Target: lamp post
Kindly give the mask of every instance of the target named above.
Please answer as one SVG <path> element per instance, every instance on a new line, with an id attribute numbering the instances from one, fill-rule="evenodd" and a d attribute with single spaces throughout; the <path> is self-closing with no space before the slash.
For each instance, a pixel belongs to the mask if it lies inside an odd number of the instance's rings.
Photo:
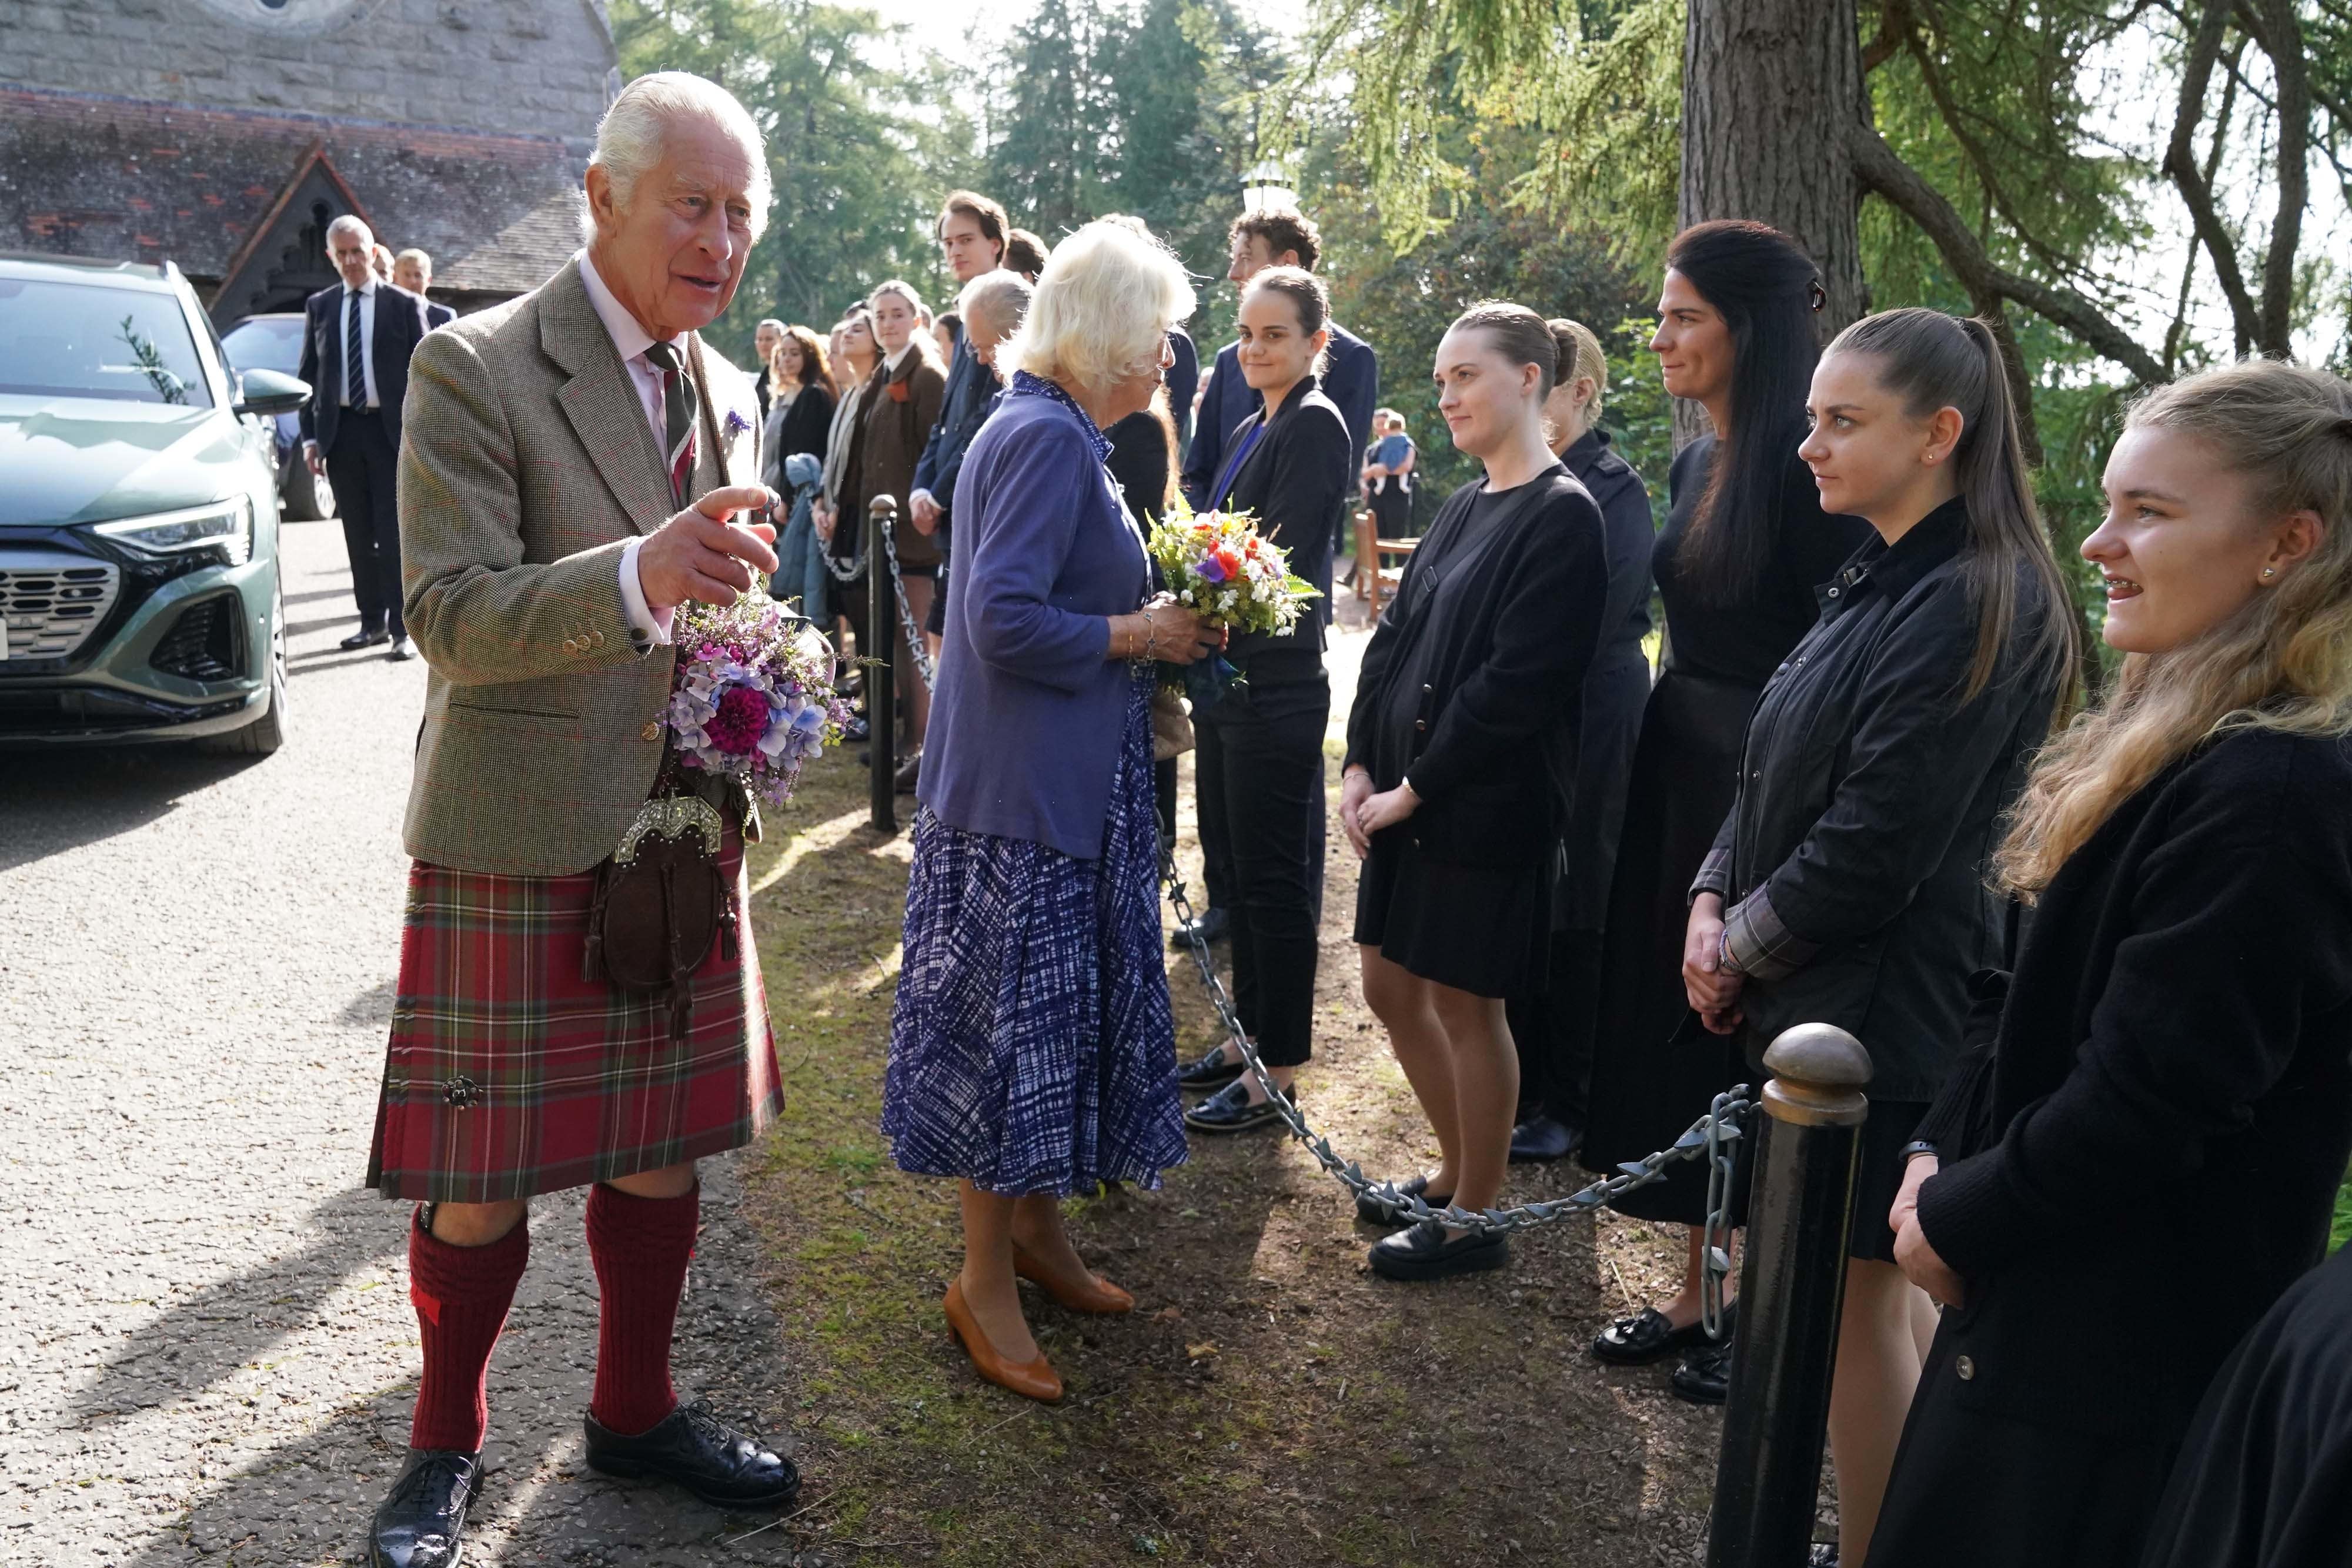
<path id="1" fill-rule="evenodd" d="M 1297 206 L 1297 193 L 1290 183 L 1290 172 L 1281 161 L 1265 157 L 1254 165 L 1242 178 L 1244 213 L 1254 213 L 1276 208 Z"/>

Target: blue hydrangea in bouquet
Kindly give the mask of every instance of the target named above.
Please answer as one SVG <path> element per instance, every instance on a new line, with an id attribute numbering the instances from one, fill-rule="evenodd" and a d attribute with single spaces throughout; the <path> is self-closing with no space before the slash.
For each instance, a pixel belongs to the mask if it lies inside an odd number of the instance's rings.
<path id="1" fill-rule="evenodd" d="M 666 725 L 681 766 L 734 779 L 752 799 L 779 807 L 791 798 L 803 764 L 842 739 L 852 711 L 837 689 L 838 664 L 834 650 L 813 624 L 768 595 L 761 582 L 729 607 L 692 603 L 678 608 L 673 632 L 679 652 Z"/>
<path id="2" fill-rule="evenodd" d="M 1291 571 L 1286 551 L 1260 535 L 1256 519 L 1248 511 L 1192 513 L 1180 495 L 1171 514 L 1153 528 L 1146 547 L 1168 591 L 1180 603 L 1196 612 L 1207 624 L 1234 632 L 1280 635 L 1290 632 L 1320 591 Z M 1239 677 L 1234 666 L 1220 655 L 1174 674 L 1196 706 L 1211 702 Z"/>

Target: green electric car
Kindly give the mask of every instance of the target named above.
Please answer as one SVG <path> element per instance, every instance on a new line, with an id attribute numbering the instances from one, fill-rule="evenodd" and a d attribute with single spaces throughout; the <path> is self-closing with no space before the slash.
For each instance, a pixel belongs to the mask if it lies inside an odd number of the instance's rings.
<path id="1" fill-rule="evenodd" d="M 299 406 L 309 389 L 295 378 L 263 369 L 236 373 L 191 287 L 176 267 L 0 254 L 0 745 L 195 740 L 254 755 L 274 752 L 287 737 L 288 687 L 274 416 Z"/>

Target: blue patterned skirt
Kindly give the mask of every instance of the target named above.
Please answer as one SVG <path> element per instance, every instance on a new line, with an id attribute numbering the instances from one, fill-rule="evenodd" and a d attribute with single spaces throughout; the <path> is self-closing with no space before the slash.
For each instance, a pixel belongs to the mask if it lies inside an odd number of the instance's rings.
<path id="1" fill-rule="evenodd" d="M 968 1177 L 982 1190 L 1009 1195 L 1084 1193 L 1110 1179 L 1158 1187 L 1160 1171 L 1186 1159 L 1160 913 L 1150 713 L 1150 676 L 1134 682 L 1099 860 L 1081 861 L 1036 842 L 952 829 L 923 809 L 917 821 L 882 1124 L 899 1167 L 913 1174 Z"/>

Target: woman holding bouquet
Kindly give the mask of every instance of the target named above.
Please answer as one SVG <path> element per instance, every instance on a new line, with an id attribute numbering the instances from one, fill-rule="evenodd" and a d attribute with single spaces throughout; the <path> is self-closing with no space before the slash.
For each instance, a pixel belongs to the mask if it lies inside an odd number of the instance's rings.
<path id="1" fill-rule="evenodd" d="M 1556 379 L 1557 346 L 1545 319 L 1518 305 L 1488 302 L 1464 313 L 1440 343 L 1435 368 L 1442 413 L 1457 447 L 1482 461 L 1486 476 L 1450 497 L 1422 543 L 1365 653 L 1349 728 L 1340 820 L 1363 864 L 1355 922 L 1366 993 L 1435 1132 L 1443 1156 L 1438 1168 L 1359 1201 L 1365 1218 L 1391 1219 L 1400 1193 L 1473 1209 L 1495 1206 L 1504 1182 L 1519 1078 L 1503 998 L 1531 988 L 1542 972 L 1550 942 L 1552 844 L 1575 779 L 1583 678 L 1601 638 L 1608 576 L 1600 508 L 1548 447 L 1542 408 Z M 1508 1243 L 1501 1233 L 1463 1232 L 1431 1219 L 1391 1235 L 1370 1249 L 1372 1270 L 1391 1279 L 1428 1280 L 1505 1264 Z"/>
<path id="2" fill-rule="evenodd" d="M 1204 832 L 1226 845 L 1234 871 L 1231 930 L 1236 1012 L 1286 1096 L 1310 1051 L 1326 836 L 1323 741 L 1330 713 L 1321 616 L 1308 612 L 1284 633 L 1236 633 L 1227 654 L 1241 679 L 1212 702 L 1195 705 L 1199 798 Z M 1253 277 L 1240 301 L 1238 358 L 1244 379 L 1263 397 L 1263 407 L 1230 434 L 1225 462 L 1210 497 L 1215 510 L 1255 517 L 1262 537 L 1288 552 L 1291 573 L 1329 593 L 1334 541 L 1353 479 L 1354 448 L 1342 415 L 1318 385 L 1328 338 L 1328 299 L 1320 279 L 1298 267 L 1271 267 Z M 1186 1114 L 1187 1125 L 1205 1133 L 1232 1133 L 1276 1123 L 1279 1112 L 1226 1043 L 1181 1072 L 1187 1088 L 1224 1087 Z"/>
<path id="3" fill-rule="evenodd" d="M 1150 404 L 1166 365 L 1166 333 L 1195 303 L 1181 264 L 1152 237 L 1116 223 L 1095 222 L 1056 247 L 1022 329 L 999 352 L 1015 376 L 1002 405 L 973 440 L 960 477 L 937 721 L 921 781 L 882 1126 L 902 1170 L 960 1178 L 965 1260 L 943 1303 L 950 1326 L 983 1378 L 1048 1403 L 1063 1389 L 1025 1321 L 1015 1280 L 1027 1277 L 1071 1311 L 1123 1313 L 1133 1299 L 1087 1269 L 1064 1229 L 1059 1200 L 1111 1180 L 1158 1186 L 1160 1171 L 1185 1158 L 1158 895 L 1150 713 L 1154 660 L 1188 664 L 1220 647 L 1223 637 L 1178 604 L 1149 599 L 1145 546 L 1105 468 L 1108 428 Z"/>

